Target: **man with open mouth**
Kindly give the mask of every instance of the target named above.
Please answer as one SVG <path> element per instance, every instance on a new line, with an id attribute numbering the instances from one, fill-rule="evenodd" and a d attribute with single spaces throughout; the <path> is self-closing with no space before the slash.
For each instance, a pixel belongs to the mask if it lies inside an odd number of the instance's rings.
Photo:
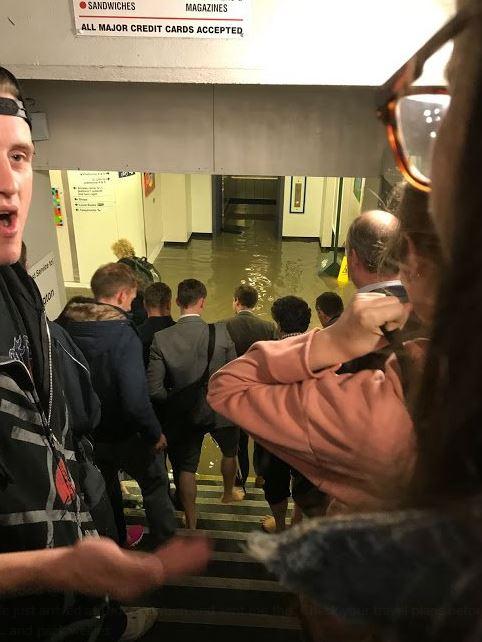
<path id="1" fill-rule="evenodd" d="M 137 611 L 130 617 L 107 608 L 108 601 L 87 599 L 85 595 L 128 600 L 164 582 L 168 577 L 202 568 L 208 557 L 208 548 L 204 540 L 183 543 L 175 539 L 166 547 L 144 555 L 121 549 L 113 542 L 98 537 L 79 490 L 72 436 L 59 369 L 39 291 L 20 263 L 22 238 L 32 195 L 32 162 L 34 151 L 30 130 L 31 124 L 15 76 L 0 66 L 0 613 L 0 640 L 46 640 L 62 629 L 62 640 L 95 639 L 99 640 L 136 639 L 158 617 L 154 609 L 140 609 L 145 617 L 149 610 L 150 623 Z"/>

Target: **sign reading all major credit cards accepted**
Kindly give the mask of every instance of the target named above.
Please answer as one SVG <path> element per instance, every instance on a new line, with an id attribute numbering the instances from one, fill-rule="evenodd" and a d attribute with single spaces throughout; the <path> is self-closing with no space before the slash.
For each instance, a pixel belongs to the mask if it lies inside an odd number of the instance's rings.
<path id="1" fill-rule="evenodd" d="M 95 36 L 164 37 L 191 38 L 213 38 L 217 39 L 240 38 L 246 35 L 247 24 L 249 16 L 250 0 L 222 0 L 211 2 L 188 2 L 184 0 L 132 0 L 128 1 L 104 0 L 73 0 L 76 33 L 80 35 Z"/>

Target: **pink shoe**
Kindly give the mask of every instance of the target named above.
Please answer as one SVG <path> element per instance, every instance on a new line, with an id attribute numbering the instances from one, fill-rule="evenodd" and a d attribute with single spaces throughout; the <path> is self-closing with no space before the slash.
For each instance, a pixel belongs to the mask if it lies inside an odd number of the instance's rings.
<path id="1" fill-rule="evenodd" d="M 131 525 L 127 527 L 127 531 L 126 548 L 135 548 L 139 544 L 143 537 L 144 533 L 144 527 L 141 525 Z"/>

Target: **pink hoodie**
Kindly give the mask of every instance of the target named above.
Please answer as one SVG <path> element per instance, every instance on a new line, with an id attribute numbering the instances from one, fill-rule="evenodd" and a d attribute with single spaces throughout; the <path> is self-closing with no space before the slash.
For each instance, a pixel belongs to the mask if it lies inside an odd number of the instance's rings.
<path id="1" fill-rule="evenodd" d="M 242 427 L 265 448 L 287 462 L 313 482 L 318 488 L 353 509 L 375 509 L 392 505 L 406 486 L 411 476 L 415 457 L 415 440 L 412 421 L 404 402 L 402 387 L 397 370 L 398 363 L 393 356 L 387 364 L 386 372 L 367 370 L 354 374 L 336 375 L 339 366 L 317 372 L 310 371 L 308 357 L 312 339 L 316 331 L 281 341 L 258 342 L 243 356 L 229 363 L 211 377 L 207 402 L 218 412 Z M 418 343 L 406 344 L 411 356 L 417 364 L 423 361 L 424 348 Z"/>

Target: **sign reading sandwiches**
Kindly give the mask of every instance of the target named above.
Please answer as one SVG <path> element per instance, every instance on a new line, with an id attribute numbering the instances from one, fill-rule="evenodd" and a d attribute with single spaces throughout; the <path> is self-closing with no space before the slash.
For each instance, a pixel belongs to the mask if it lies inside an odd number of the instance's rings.
<path id="1" fill-rule="evenodd" d="M 213 2 L 187 2 L 183 0 L 133 0 L 129 1 L 103 0 L 73 0 L 76 34 L 85 36 L 110 36 L 201 38 L 242 38 L 246 33 L 250 0 L 225 0 Z"/>

